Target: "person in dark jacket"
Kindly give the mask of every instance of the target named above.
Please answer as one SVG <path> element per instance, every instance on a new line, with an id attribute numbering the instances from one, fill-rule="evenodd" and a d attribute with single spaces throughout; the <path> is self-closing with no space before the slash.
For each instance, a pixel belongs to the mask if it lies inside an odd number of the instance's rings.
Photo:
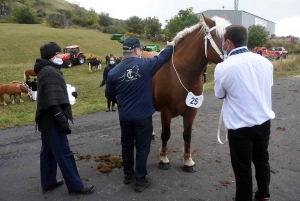
<path id="1" fill-rule="evenodd" d="M 63 64 L 61 50 L 60 46 L 54 42 L 50 42 L 41 46 L 40 49 L 41 58 L 36 60 L 34 67 L 34 72 L 38 74 L 37 85 L 38 96 L 35 120 L 37 124 L 38 129 L 41 133 L 42 146 L 40 154 L 40 171 L 42 190 L 46 193 L 64 184 L 64 180 L 70 194 L 88 194 L 94 190 L 94 185 L 83 185 L 82 181 L 78 173 L 73 153 L 70 149 L 67 135 L 72 131 L 67 120 L 73 121 L 71 106 L 69 101 L 66 83 L 60 69 L 62 64 Z M 56 179 L 57 169 L 57 163 L 65 180 L 60 179 Z"/>
<path id="2" fill-rule="evenodd" d="M 114 57 L 110 57 L 110 60 L 108 65 L 104 68 L 103 75 L 103 80 L 100 85 L 100 87 L 103 87 L 105 84 L 107 77 L 108 72 L 116 66 L 115 62 Z M 115 97 L 111 98 L 113 99 L 108 99 L 107 97 L 107 107 L 106 112 L 109 112 L 110 110 L 110 106 L 112 105 L 112 109 L 111 109 L 112 111 L 116 111 L 115 105 L 116 101 Z"/>
<path id="3" fill-rule="evenodd" d="M 109 63 L 109 58 L 108 53 L 105 57 L 105 64 L 108 65 Z"/>
<path id="4" fill-rule="evenodd" d="M 26 78 L 28 79 L 24 82 L 26 83 L 29 88 L 31 83 L 30 78 Z"/>
<path id="5" fill-rule="evenodd" d="M 140 48 L 140 41 L 136 38 L 127 38 L 123 44 L 123 54 L 124 56 L 121 62 L 109 72 L 107 77 L 105 94 L 107 98 L 111 98 L 116 97 L 118 105 L 119 116 L 121 131 L 122 154 L 123 164 L 124 166 L 123 171 L 125 175 L 124 180 L 124 184 L 130 184 L 135 176 L 135 189 L 138 193 L 151 185 L 151 179 L 147 175 L 147 159 L 149 154 L 153 129 L 152 124 L 152 116 L 155 111 L 152 101 L 152 78 L 155 74 L 171 57 L 174 47 L 174 42 L 167 43 L 167 47 L 157 56 L 153 58 L 147 58 L 141 59 L 142 52 Z M 136 160 L 134 163 L 134 147 L 136 147 Z"/>
<path id="6" fill-rule="evenodd" d="M 32 100 L 35 101 L 37 100 L 37 80 L 35 77 L 34 80 L 30 83 L 30 87 L 32 91 L 32 98 L 33 96 Z"/>

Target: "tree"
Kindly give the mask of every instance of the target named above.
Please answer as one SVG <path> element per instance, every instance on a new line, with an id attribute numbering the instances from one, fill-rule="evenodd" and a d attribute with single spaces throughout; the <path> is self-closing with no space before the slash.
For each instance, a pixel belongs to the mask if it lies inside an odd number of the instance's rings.
<path id="1" fill-rule="evenodd" d="M 169 20 L 166 21 L 167 24 L 166 25 L 164 33 L 168 39 L 173 38 L 177 33 L 178 32 L 199 22 L 199 19 L 197 15 L 193 12 L 193 8 L 191 7 L 184 10 L 180 10 L 179 13 Z"/>
<path id="2" fill-rule="evenodd" d="M 32 24 L 36 23 L 37 16 L 36 18 L 36 12 L 31 8 L 27 5 L 25 6 L 18 6 L 14 8 L 13 15 L 13 21 L 23 24 Z"/>
<path id="3" fill-rule="evenodd" d="M 248 29 L 248 46 L 250 49 L 254 48 L 258 46 L 264 46 L 267 42 L 269 36 L 269 32 L 266 29 L 266 28 L 260 25 L 250 25 Z"/>
<path id="4" fill-rule="evenodd" d="M 162 25 L 157 18 L 153 17 L 154 18 L 149 17 L 144 19 L 144 32 L 146 36 L 149 36 L 154 37 L 158 34 L 161 33 L 161 27 Z"/>
<path id="5" fill-rule="evenodd" d="M 88 24 L 88 25 L 92 26 L 90 25 L 98 24 L 99 20 L 99 16 L 98 15 L 93 8 L 89 8 L 91 9 L 87 12 L 86 19 L 86 20 Z"/>
<path id="6" fill-rule="evenodd" d="M 113 24 L 112 21 L 112 20 L 109 15 L 109 13 L 107 13 L 101 12 L 99 15 L 99 25 L 106 27 L 108 27 L 108 26 Z"/>
<path id="7" fill-rule="evenodd" d="M 140 34 L 144 33 L 144 24 L 142 20 L 142 19 L 137 16 L 133 16 L 131 17 L 127 20 L 125 22 L 125 30 L 128 32 L 134 33 L 136 34 Z"/>

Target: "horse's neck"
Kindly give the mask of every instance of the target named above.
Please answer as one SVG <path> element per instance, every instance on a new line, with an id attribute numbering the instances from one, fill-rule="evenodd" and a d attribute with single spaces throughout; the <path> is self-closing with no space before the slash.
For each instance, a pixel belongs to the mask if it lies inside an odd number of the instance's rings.
<path id="1" fill-rule="evenodd" d="M 174 56 L 174 64 L 179 63 L 181 64 L 181 68 L 194 74 L 194 76 L 199 77 L 205 67 L 208 63 L 208 60 L 205 55 L 205 44 L 204 35 L 200 30 L 196 30 L 183 38 L 178 44 L 175 49 Z"/>
<path id="2" fill-rule="evenodd" d="M 27 93 L 28 93 L 28 89 L 24 86 L 20 84 L 19 87 L 22 92 Z"/>

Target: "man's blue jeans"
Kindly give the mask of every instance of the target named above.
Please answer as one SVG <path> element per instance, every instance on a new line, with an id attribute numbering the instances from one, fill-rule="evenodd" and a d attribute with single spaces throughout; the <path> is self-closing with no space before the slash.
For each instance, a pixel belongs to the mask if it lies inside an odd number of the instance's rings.
<path id="1" fill-rule="evenodd" d="M 153 130 L 152 121 L 152 116 L 141 120 L 131 121 L 120 121 L 121 131 L 122 155 L 123 162 L 124 168 L 123 167 L 124 174 L 128 176 L 132 176 L 135 174 L 137 184 L 138 183 L 145 183 L 146 179 L 147 171 L 147 162 L 148 156 L 150 152 L 151 140 Z M 136 156 L 135 171 L 134 169 L 134 146 L 136 146 Z"/>
<path id="2" fill-rule="evenodd" d="M 270 133 L 270 119 L 262 124 L 251 127 L 246 127 L 235 130 L 229 129 L 228 132 L 228 136 L 230 151 L 231 161 L 236 181 L 236 201 L 252 201 L 252 194 L 253 188 L 252 175 L 251 160 L 255 167 L 255 174 L 259 195 L 263 198 L 269 198 L 270 196 L 269 190 L 270 178 L 270 170 L 268 149 Z"/>

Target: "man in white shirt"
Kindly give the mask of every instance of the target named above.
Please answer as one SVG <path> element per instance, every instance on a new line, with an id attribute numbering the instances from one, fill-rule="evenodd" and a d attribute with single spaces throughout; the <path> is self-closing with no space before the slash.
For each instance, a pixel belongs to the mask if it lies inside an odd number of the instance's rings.
<path id="1" fill-rule="evenodd" d="M 271 90 L 273 83 L 273 64 L 258 54 L 250 53 L 246 46 L 248 38 L 247 29 L 240 25 L 232 25 L 227 27 L 223 36 L 223 42 L 222 47 L 224 54 L 229 53 L 227 59 L 216 66 L 214 75 L 215 83 L 215 96 L 221 99 L 225 98 L 223 114 L 223 119 L 225 124 L 228 129 L 228 133 L 231 161 L 236 181 L 236 201 L 252 201 L 252 192 L 253 192 L 251 160 L 255 166 L 258 191 L 255 193 L 255 198 L 260 201 L 265 200 L 269 200 L 270 196 L 269 190 L 270 178 L 270 170 L 268 148 L 270 133 L 270 119 L 276 118 L 272 108 Z"/>

